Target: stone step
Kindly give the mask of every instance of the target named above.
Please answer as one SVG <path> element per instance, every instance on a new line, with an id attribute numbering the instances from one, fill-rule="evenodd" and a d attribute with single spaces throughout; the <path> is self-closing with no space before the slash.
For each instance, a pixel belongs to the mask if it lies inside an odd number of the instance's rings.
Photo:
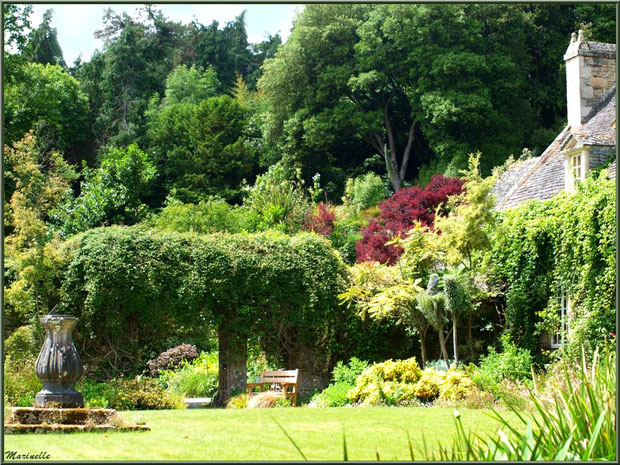
<path id="1" fill-rule="evenodd" d="M 208 398 L 207 397 L 203 398 L 185 398 L 184 403 L 185 401 L 186 408 L 190 409 L 195 408 L 204 408 L 208 406 L 212 402 L 212 398 Z"/>
<path id="2" fill-rule="evenodd" d="M 116 416 L 116 410 L 112 409 L 96 408 L 53 408 L 31 407 L 14 407 L 12 410 L 12 422 L 24 425 L 53 424 L 80 425 L 90 424 L 95 425 L 100 425 L 109 424 Z"/>
<path id="3" fill-rule="evenodd" d="M 85 432 L 130 431 L 149 431 L 150 427 L 143 425 L 125 425 L 121 426 L 109 425 L 96 425 L 56 424 L 22 424 L 10 423 L 4 425 L 4 434 L 11 434 L 36 433 L 68 433 L 81 431 Z"/>

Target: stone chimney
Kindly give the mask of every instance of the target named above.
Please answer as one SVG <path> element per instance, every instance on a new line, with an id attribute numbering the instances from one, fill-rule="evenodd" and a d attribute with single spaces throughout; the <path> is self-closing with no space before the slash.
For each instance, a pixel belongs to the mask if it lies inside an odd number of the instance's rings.
<path id="1" fill-rule="evenodd" d="M 600 100 L 604 93 L 615 84 L 615 67 L 616 45 L 585 40 L 581 29 L 578 34 L 573 32 L 571 41 L 564 56 L 566 67 L 568 123 L 573 130 L 581 126 L 592 109 Z"/>

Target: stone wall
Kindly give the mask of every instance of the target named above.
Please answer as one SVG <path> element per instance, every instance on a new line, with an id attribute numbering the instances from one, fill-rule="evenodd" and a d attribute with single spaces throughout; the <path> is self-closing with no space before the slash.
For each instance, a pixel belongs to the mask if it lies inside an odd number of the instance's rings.
<path id="1" fill-rule="evenodd" d="M 605 163 L 615 152 L 614 148 L 602 147 L 591 147 L 589 150 L 589 170 L 593 169 Z"/>

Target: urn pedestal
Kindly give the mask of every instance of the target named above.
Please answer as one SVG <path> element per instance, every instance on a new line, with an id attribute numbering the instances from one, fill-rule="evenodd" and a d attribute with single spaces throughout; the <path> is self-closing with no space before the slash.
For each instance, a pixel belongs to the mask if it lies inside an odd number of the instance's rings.
<path id="1" fill-rule="evenodd" d="M 64 315 L 47 315 L 40 320 L 45 330 L 45 341 L 36 362 L 35 373 L 43 381 L 43 389 L 35 395 L 35 407 L 46 407 L 67 408 L 84 407 L 83 395 L 76 391 L 74 386 L 84 373 L 84 367 L 77 351 L 73 343 L 72 333 L 78 321 L 75 317 Z"/>
<path id="2" fill-rule="evenodd" d="M 82 362 L 73 343 L 72 333 L 79 319 L 70 316 L 49 314 L 40 319 L 46 334 L 42 349 L 36 361 L 35 372 L 43 382 L 43 389 L 35 395 L 35 407 L 13 407 L 11 416 L 5 420 L 4 434 L 93 431 L 149 431 L 149 426 L 125 422 L 115 410 L 102 408 L 83 408 L 84 402 L 82 394 L 76 391 L 74 385 L 85 372 Z"/>

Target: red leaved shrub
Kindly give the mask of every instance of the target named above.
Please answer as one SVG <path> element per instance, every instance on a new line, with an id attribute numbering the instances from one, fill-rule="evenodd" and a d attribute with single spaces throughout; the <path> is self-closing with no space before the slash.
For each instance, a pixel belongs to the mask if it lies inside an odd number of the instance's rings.
<path id="1" fill-rule="evenodd" d="M 328 236 L 332 234 L 334 229 L 334 223 L 336 218 L 336 214 L 333 208 L 330 204 L 322 202 L 318 202 L 316 212 L 313 208 L 307 212 L 303 225 L 304 229 Z"/>
<path id="2" fill-rule="evenodd" d="M 447 178 L 439 174 L 433 177 L 425 189 L 418 186 L 400 189 L 393 196 L 378 204 L 380 212 L 379 216 L 373 219 L 361 232 L 363 237 L 356 244 L 357 262 L 374 261 L 391 264 L 395 263 L 402 253 L 402 248 L 394 246 L 386 246 L 386 243 L 399 234 L 403 235 L 412 228 L 415 221 L 419 221 L 424 225 L 432 228 L 437 207 L 446 203 L 448 197 L 462 193 L 463 181 L 457 178 Z"/>

